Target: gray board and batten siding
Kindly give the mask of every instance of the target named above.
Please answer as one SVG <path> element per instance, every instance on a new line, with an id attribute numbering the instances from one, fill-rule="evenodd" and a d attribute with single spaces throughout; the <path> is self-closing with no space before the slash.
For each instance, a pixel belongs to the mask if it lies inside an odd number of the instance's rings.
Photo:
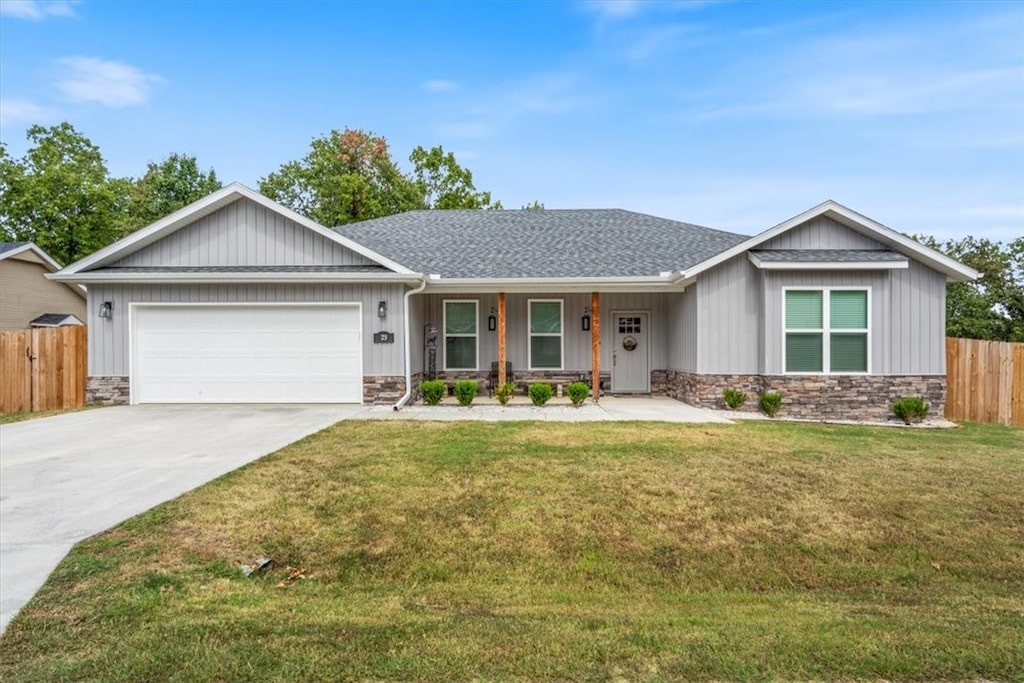
<path id="1" fill-rule="evenodd" d="M 88 304 L 90 345 L 89 376 L 128 376 L 130 344 L 129 311 L 131 303 L 200 304 L 357 302 L 362 304 L 363 375 L 401 375 L 404 371 L 403 305 L 406 287 L 400 284 L 286 283 L 204 284 L 96 284 L 89 285 Z M 374 266 L 370 260 L 244 197 L 109 265 L 120 268 L 271 266 Z M 373 344 L 373 333 L 380 331 L 394 332 L 394 343 Z M 108 319 L 98 318 L 98 308 L 103 301 L 113 302 L 113 316 Z M 379 301 L 386 301 L 389 314 L 382 320 L 376 315 Z"/>
<path id="2" fill-rule="evenodd" d="M 140 266 L 259 266 L 292 265 L 376 265 L 372 261 L 249 199 L 242 198 L 195 221 L 160 240 L 109 265 L 113 267 Z"/>
<path id="3" fill-rule="evenodd" d="M 945 371 L 945 275 L 910 258 L 907 268 L 860 271 L 761 271 L 752 264 L 744 253 L 699 276 L 698 282 L 687 290 L 680 307 L 680 319 L 688 321 L 677 328 L 683 342 L 679 355 L 680 370 L 692 370 L 693 354 L 687 342 L 696 332 L 696 372 L 731 374 L 781 374 L 783 370 L 783 287 L 869 287 L 871 304 L 871 373 L 878 375 L 943 375 Z M 826 217 L 818 217 L 760 245 L 759 249 L 885 249 L 889 248 Z"/>
<path id="4" fill-rule="evenodd" d="M 126 285 L 94 284 L 89 286 L 89 335 L 90 339 L 89 376 L 125 376 L 129 374 L 129 304 L 134 303 L 194 304 L 337 303 L 362 303 L 363 375 L 400 375 L 404 373 L 404 342 L 402 309 L 406 288 L 400 284 L 316 284 L 270 283 L 264 284 L 196 284 Z M 373 344 L 373 334 L 380 331 L 394 332 L 394 343 Z M 113 302 L 113 316 L 108 319 L 98 318 L 97 311 L 103 301 Z M 378 318 L 377 309 L 379 301 L 387 301 L 388 313 L 385 319 Z"/>

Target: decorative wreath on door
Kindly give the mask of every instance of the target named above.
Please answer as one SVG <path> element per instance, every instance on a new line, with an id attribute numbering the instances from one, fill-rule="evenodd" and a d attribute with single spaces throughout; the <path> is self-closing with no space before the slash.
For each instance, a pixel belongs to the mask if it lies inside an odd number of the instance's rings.
<path id="1" fill-rule="evenodd" d="M 622 341 L 622 347 L 627 351 L 633 351 L 637 347 L 638 343 L 636 339 L 632 336 L 626 336 Z"/>

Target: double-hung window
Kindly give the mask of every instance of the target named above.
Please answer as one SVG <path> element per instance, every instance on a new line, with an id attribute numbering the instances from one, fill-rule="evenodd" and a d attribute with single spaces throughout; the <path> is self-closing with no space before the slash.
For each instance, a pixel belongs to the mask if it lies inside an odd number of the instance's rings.
<path id="1" fill-rule="evenodd" d="M 529 331 L 529 368 L 534 369 L 563 369 L 563 300 L 546 300 L 532 299 L 528 301 Z"/>
<path id="2" fill-rule="evenodd" d="M 478 366 L 478 302 L 474 300 L 446 300 L 444 304 L 444 322 L 445 368 L 449 370 L 476 370 Z"/>
<path id="3" fill-rule="evenodd" d="M 785 373 L 857 374 L 869 372 L 869 293 L 867 289 L 839 288 L 816 289 L 784 289 Z"/>

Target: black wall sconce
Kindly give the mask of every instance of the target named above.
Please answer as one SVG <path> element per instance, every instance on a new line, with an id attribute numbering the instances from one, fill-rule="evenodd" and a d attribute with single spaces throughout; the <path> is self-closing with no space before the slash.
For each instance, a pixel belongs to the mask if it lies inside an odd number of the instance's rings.
<path id="1" fill-rule="evenodd" d="M 382 300 L 378 305 L 377 312 L 378 318 L 383 319 L 387 317 L 387 302 Z"/>
<path id="2" fill-rule="evenodd" d="M 98 314 L 100 318 L 104 318 L 108 319 L 112 318 L 112 314 L 113 304 L 111 301 L 104 301 L 99 308 Z"/>
<path id="3" fill-rule="evenodd" d="M 582 331 L 591 331 L 591 318 L 590 307 L 585 307 L 583 315 L 581 319 L 581 327 Z"/>
<path id="4" fill-rule="evenodd" d="M 496 325 L 497 321 L 495 315 L 495 310 L 492 306 L 488 320 L 488 330 L 492 332 L 496 330 Z"/>

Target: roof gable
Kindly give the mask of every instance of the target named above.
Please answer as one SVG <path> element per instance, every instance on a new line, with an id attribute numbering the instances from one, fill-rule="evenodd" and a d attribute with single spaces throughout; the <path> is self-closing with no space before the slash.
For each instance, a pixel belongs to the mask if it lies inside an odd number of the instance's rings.
<path id="1" fill-rule="evenodd" d="M 90 271 L 119 263 L 130 264 L 132 255 L 162 240 L 243 199 L 296 227 L 308 230 L 314 235 L 345 248 L 362 258 L 396 273 L 411 274 L 409 269 L 281 205 L 238 183 L 232 183 L 148 226 L 141 228 L 126 237 L 63 269 L 60 275 L 65 276 Z"/>
<path id="2" fill-rule="evenodd" d="M 791 240 L 775 239 L 822 217 L 824 217 L 869 239 L 871 243 L 877 244 L 922 263 L 943 274 L 951 281 L 967 281 L 979 278 L 978 272 L 953 259 L 832 200 L 829 200 L 734 246 L 684 271 L 684 277 L 689 280 L 718 265 L 750 250 L 769 244 L 780 247 L 784 244 L 791 245 Z"/>
<path id="3" fill-rule="evenodd" d="M 619 209 L 579 210 L 437 210 L 415 211 L 338 227 L 337 232 L 424 273 L 437 274 L 447 279 L 657 277 L 669 271 L 679 271 L 746 239 L 741 235 Z"/>
<path id="4" fill-rule="evenodd" d="M 23 260 L 41 264 L 49 271 L 53 272 L 60 269 L 60 265 L 44 251 L 32 242 L 0 242 L 0 260 L 9 259 Z"/>

